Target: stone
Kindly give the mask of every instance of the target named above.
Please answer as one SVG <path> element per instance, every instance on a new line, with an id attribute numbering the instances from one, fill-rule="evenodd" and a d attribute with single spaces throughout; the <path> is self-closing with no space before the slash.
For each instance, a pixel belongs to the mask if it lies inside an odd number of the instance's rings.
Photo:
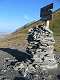
<path id="1" fill-rule="evenodd" d="M 28 47 L 28 52 L 31 52 L 29 53 L 33 55 L 34 63 L 34 64 L 38 64 L 43 67 L 45 66 L 45 68 L 52 68 L 56 67 L 54 68 L 57 68 L 57 63 L 54 57 L 54 52 L 53 54 L 55 39 L 54 41 L 53 33 L 49 28 L 45 28 L 47 27 L 43 25 L 41 26 L 39 26 L 32 28 L 29 30 L 27 38 L 28 44 L 27 49 Z M 54 66 L 54 67 L 53 67 L 53 66 Z"/>

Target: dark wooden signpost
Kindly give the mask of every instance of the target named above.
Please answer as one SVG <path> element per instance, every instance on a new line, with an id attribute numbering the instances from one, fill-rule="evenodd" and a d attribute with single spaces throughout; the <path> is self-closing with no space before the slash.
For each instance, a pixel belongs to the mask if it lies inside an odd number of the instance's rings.
<path id="1" fill-rule="evenodd" d="M 52 20 L 52 15 L 53 3 L 52 3 L 48 5 L 42 8 L 41 8 L 40 12 L 40 16 L 42 21 L 45 21 L 46 26 L 48 29 L 49 25 L 49 20 Z"/>

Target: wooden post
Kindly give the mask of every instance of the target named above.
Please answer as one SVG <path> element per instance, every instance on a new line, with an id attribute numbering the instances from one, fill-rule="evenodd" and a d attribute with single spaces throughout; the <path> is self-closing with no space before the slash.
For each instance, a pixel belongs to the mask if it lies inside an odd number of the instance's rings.
<path id="1" fill-rule="evenodd" d="M 49 27 L 49 20 L 46 20 L 45 23 L 46 28 L 48 29 Z"/>

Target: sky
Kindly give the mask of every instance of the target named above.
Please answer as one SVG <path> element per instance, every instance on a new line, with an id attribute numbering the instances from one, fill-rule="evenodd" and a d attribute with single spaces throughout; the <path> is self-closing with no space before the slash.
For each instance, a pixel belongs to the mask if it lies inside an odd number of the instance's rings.
<path id="1" fill-rule="evenodd" d="M 0 0 L 0 32 L 13 32 L 14 31 L 20 27 L 26 24 L 27 23 L 31 22 L 32 21 L 40 19 L 40 8 L 47 5 L 48 4 L 52 3 L 53 1 L 54 5 L 54 10 L 58 9 L 59 7 L 60 9 L 60 0 Z"/>

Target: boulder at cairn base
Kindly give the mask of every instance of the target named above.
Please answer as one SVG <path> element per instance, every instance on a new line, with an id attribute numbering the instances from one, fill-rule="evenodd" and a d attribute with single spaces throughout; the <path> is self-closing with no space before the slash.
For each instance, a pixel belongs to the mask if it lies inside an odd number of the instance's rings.
<path id="1" fill-rule="evenodd" d="M 27 38 L 28 43 L 27 50 L 26 50 L 28 53 L 33 55 L 33 60 L 34 60 L 33 64 L 39 65 L 43 68 L 48 69 L 46 68 L 50 69 L 57 68 L 57 66 L 58 66 L 56 61 L 54 57 L 53 51 L 54 49 L 54 45 L 55 41 L 53 36 L 53 32 L 48 28 L 45 28 L 47 27 L 43 25 L 39 25 L 39 26 L 31 28 L 28 33 Z"/>

